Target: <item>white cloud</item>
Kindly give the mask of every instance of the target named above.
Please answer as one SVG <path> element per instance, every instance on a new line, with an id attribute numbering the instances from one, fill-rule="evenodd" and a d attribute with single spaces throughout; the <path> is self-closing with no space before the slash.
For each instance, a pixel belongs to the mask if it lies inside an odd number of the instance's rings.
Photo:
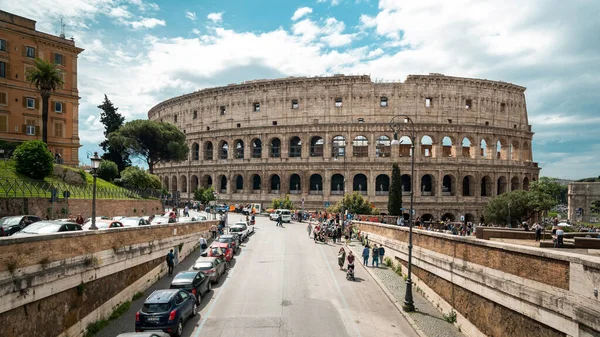
<path id="1" fill-rule="evenodd" d="M 317 0 L 317 3 L 325 3 L 330 2 L 330 4 L 331 6 L 335 6 L 339 5 L 342 1 L 343 0 Z"/>
<path id="2" fill-rule="evenodd" d="M 322 33 L 325 35 L 320 40 L 325 43 L 330 47 L 339 47 L 349 45 L 352 41 L 356 34 L 345 34 L 341 33 L 345 30 L 345 26 L 344 22 L 338 21 L 334 18 L 328 18 L 325 25 L 322 29 Z"/>
<path id="3" fill-rule="evenodd" d="M 207 19 L 211 20 L 213 23 L 217 23 L 222 21 L 222 18 L 223 12 L 214 12 L 216 13 L 211 13 L 207 15 Z"/>
<path id="4" fill-rule="evenodd" d="M 384 52 L 381 48 L 377 48 L 377 49 L 371 51 L 367 54 L 367 58 L 374 58 L 384 54 Z"/>
<path id="5" fill-rule="evenodd" d="M 320 34 L 321 30 L 314 22 L 309 19 L 305 19 L 295 23 L 292 27 L 292 31 L 294 35 L 300 35 L 303 42 L 310 42 L 316 39 L 316 37 Z"/>
<path id="6" fill-rule="evenodd" d="M 127 24 L 131 25 L 131 27 L 135 29 L 146 28 L 153 28 L 157 26 L 166 26 L 166 22 L 163 20 L 158 19 L 154 18 L 141 18 L 141 20 L 139 21 L 135 21 L 127 22 Z"/>
<path id="7" fill-rule="evenodd" d="M 119 6 L 117 7 L 111 8 L 108 14 L 108 16 L 115 18 L 128 18 L 132 17 L 132 15 L 125 6 Z"/>
<path id="8" fill-rule="evenodd" d="M 199 29 L 195 28 L 193 30 L 192 28 L 192 33 L 196 35 L 200 35 L 201 33 Z"/>
<path id="9" fill-rule="evenodd" d="M 312 8 L 308 7 L 300 7 L 302 8 L 298 8 L 294 13 L 291 19 L 293 21 L 295 21 L 299 19 L 308 14 L 312 13 Z"/>
<path id="10" fill-rule="evenodd" d="M 187 18 L 193 21 L 196 21 L 197 17 L 195 12 L 193 12 L 187 11 L 185 15 L 186 17 Z"/>

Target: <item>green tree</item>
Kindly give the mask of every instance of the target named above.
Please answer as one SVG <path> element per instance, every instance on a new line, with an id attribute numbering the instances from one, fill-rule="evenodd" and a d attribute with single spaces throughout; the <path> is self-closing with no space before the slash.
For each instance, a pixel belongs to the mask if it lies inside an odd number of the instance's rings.
<path id="1" fill-rule="evenodd" d="M 552 197 L 557 203 L 566 204 L 567 200 L 568 187 L 559 183 L 556 178 L 544 177 L 540 177 L 538 181 L 533 181 L 530 185 L 529 190 L 538 192 L 546 194 Z"/>
<path id="2" fill-rule="evenodd" d="M 117 177 L 119 173 L 118 169 L 117 164 L 111 161 L 107 160 L 103 160 L 100 164 L 97 171 L 98 177 L 107 181 L 111 181 Z"/>
<path id="3" fill-rule="evenodd" d="M 290 200 L 288 195 L 284 195 L 286 196 L 283 198 L 276 198 L 272 200 L 272 206 L 270 206 L 274 209 L 287 209 L 291 210 L 295 209 L 295 208 L 292 201 Z"/>
<path id="4" fill-rule="evenodd" d="M 97 107 L 102 110 L 100 120 L 104 125 L 105 129 L 104 132 L 105 140 L 100 143 L 104 153 L 102 156 L 103 159 L 113 161 L 117 166 L 119 172 L 124 170 L 126 167 L 131 166 L 131 162 L 129 159 L 129 155 L 120 144 L 111 145 L 108 140 L 110 133 L 117 131 L 124 123 L 124 117 L 116 111 L 119 109 L 115 107 L 105 94 L 104 102 Z"/>
<path id="5" fill-rule="evenodd" d="M 358 192 L 354 192 L 351 194 L 347 194 L 339 201 L 334 205 L 328 208 L 328 211 L 336 213 L 341 212 L 342 208 L 350 213 L 363 214 L 378 214 L 379 212 L 376 208 L 372 208 L 370 202 L 366 199 Z"/>
<path id="6" fill-rule="evenodd" d="M 200 188 L 193 191 L 194 195 L 194 199 L 205 205 L 209 203 L 210 202 L 215 200 L 214 191 L 213 187 L 211 186 L 210 186 L 206 188 L 200 187 Z"/>
<path id="7" fill-rule="evenodd" d="M 62 71 L 58 69 L 56 64 L 42 60 L 37 57 L 34 61 L 34 67 L 27 71 L 26 76 L 26 80 L 31 84 L 35 85 L 36 89 L 38 89 L 42 98 L 42 141 L 47 144 L 48 138 L 48 121 L 49 99 L 51 95 L 51 92 L 55 91 L 57 87 L 60 87 L 64 82 L 62 79 Z"/>
<path id="8" fill-rule="evenodd" d="M 395 216 L 402 215 L 402 184 L 400 170 L 398 165 L 395 162 L 392 166 L 392 170 L 391 183 L 389 190 L 388 209 L 388 213 Z"/>
<path id="9" fill-rule="evenodd" d="M 32 141 L 27 141 L 19 145 L 15 150 L 13 156 L 15 160 L 16 167 L 16 171 L 31 178 L 38 179 L 42 179 L 49 175 L 53 172 L 54 162 L 54 157 L 44 142 L 36 140 L 30 140 Z"/>
<path id="10" fill-rule="evenodd" d="M 161 184 L 160 179 L 156 176 L 151 174 L 140 168 L 135 166 L 130 166 L 121 172 L 121 182 L 129 186 L 142 189 L 150 188 L 155 189 L 161 189 Z"/>
<path id="11" fill-rule="evenodd" d="M 153 169 L 156 164 L 166 161 L 180 161 L 186 159 L 189 152 L 189 148 L 186 142 L 185 134 L 172 124 L 148 120 L 135 120 L 126 123 L 118 130 L 109 134 L 109 145 L 118 148 L 122 148 L 128 153 L 130 157 L 136 156 L 145 160 L 148 165 L 149 172 L 153 174 Z"/>
<path id="12" fill-rule="evenodd" d="M 517 224 L 530 218 L 536 211 L 532 201 L 531 193 L 523 190 L 517 190 L 508 193 L 504 193 L 495 197 L 489 201 L 485 208 L 484 212 L 485 222 L 490 223 L 506 225 L 509 223 L 509 212 L 510 214 L 510 224 Z"/>

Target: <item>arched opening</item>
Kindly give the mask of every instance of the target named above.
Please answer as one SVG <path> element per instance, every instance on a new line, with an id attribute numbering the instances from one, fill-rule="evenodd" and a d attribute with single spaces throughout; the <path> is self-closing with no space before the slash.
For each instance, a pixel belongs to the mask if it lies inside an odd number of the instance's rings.
<path id="1" fill-rule="evenodd" d="M 239 139 L 235 141 L 235 158 L 238 159 L 243 159 L 244 157 L 244 142 L 241 140 Z"/>
<path id="2" fill-rule="evenodd" d="M 498 140 L 496 146 L 496 159 L 502 160 L 506 160 L 507 158 L 507 151 L 506 144 L 503 144 L 504 142 L 500 140 Z"/>
<path id="3" fill-rule="evenodd" d="M 270 187 L 271 193 L 278 194 L 280 193 L 281 187 L 281 183 L 279 175 L 275 174 L 271 176 L 270 181 Z"/>
<path id="4" fill-rule="evenodd" d="M 442 182 L 442 195 L 445 196 L 454 196 L 455 194 L 455 180 L 454 176 L 450 175 L 444 175 Z"/>
<path id="5" fill-rule="evenodd" d="M 171 180 L 171 192 L 175 192 L 178 191 L 178 187 L 177 178 L 176 176 L 173 176 Z"/>
<path id="6" fill-rule="evenodd" d="M 465 218 L 465 222 L 468 223 L 474 223 L 475 221 L 475 217 L 474 215 L 470 213 L 466 213 L 464 216 Z"/>
<path id="7" fill-rule="evenodd" d="M 292 158 L 296 158 L 301 157 L 301 141 L 299 137 L 295 136 L 290 139 L 289 144 L 289 157 Z"/>
<path id="8" fill-rule="evenodd" d="M 497 195 L 499 195 L 506 192 L 507 185 L 507 181 L 505 177 L 503 176 L 502 176 L 498 178 L 497 183 Z"/>
<path id="9" fill-rule="evenodd" d="M 261 187 L 261 179 L 260 175 L 256 174 L 255 173 L 252 177 L 252 188 L 255 193 L 258 191 L 258 193 L 260 193 Z"/>
<path id="10" fill-rule="evenodd" d="M 235 185 L 234 193 L 242 193 L 244 188 L 244 180 L 242 176 L 240 175 L 236 175 L 234 178 Z"/>
<path id="11" fill-rule="evenodd" d="M 472 147 L 472 142 L 468 137 L 464 137 L 462 141 L 462 156 L 466 158 L 475 158 L 475 152 Z"/>
<path id="12" fill-rule="evenodd" d="M 376 177 L 376 182 L 375 180 L 376 186 L 376 195 L 389 195 L 390 181 L 390 179 L 388 175 L 384 174 L 381 174 Z"/>
<path id="13" fill-rule="evenodd" d="M 334 195 L 343 195 L 345 190 L 344 181 L 344 176 L 340 174 L 335 174 L 332 176 L 331 183 L 331 194 Z"/>
<path id="14" fill-rule="evenodd" d="M 433 185 L 433 178 L 431 175 L 427 174 L 422 176 L 421 181 L 421 195 L 424 196 L 431 196 L 435 195 Z"/>
<path id="15" fill-rule="evenodd" d="M 523 180 L 523 190 L 528 191 L 529 191 L 529 182 L 530 182 L 528 177 L 525 177 Z"/>
<path id="16" fill-rule="evenodd" d="M 222 159 L 228 159 L 228 145 L 227 141 L 221 141 L 219 148 L 219 158 Z"/>
<path id="17" fill-rule="evenodd" d="M 518 161 L 519 159 L 520 154 L 519 151 L 519 144 L 517 143 L 512 143 L 510 149 L 510 157 L 512 161 Z"/>
<path id="18" fill-rule="evenodd" d="M 493 196 L 491 195 L 492 191 L 492 181 L 490 177 L 488 176 L 484 176 L 481 181 L 481 196 L 484 197 Z"/>
<path id="19" fill-rule="evenodd" d="M 309 183 L 309 194 L 315 194 L 319 195 L 322 194 L 323 188 L 323 183 L 322 176 L 318 174 L 314 174 L 310 176 Z"/>
<path id="20" fill-rule="evenodd" d="M 453 145 L 453 141 L 451 137 L 447 136 L 443 138 L 442 143 L 442 153 L 443 157 L 456 157 Z"/>
<path id="21" fill-rule="evenodd" d="M 443 221 L 447 221 L 454 222 L 455 220 L 456 219 L 454 214 L 448 212 L 443 214 L 441 220 Z"/>
<path id="22" fill-rule="evenodd" d="M 377 138 L 376 145 L 376 157 L 379 157 L 386 158 L 391 156 L 391 142 L 389 137 L 384 135 L 382 135 Z"/>
<path id="23" fill-rule="evenodd" d="M 353 143 L 353 149 L 352 147 L 354 157 L 368 157 L 368 139 L 364 136 L 360 135 L 356 137 L 355 136 Z"/>
<path id="24" fill-rule="evenodd" d="M 310 156 L 313 157 L 323 157 L 324 142 L 323 138 L 322 138 L 318 136 L 315 136 L 311 138 L 310 145 Z"/>
<path id="25" fill-rule="evenodd" d="M 301 183 L 301 179 L 299 175 L 297 174 L 292 174 L 290 177 L 289 181 L 289 185 L 290 193 L 293 194 L 300 194 L 302 188 Z"/>
<path id="26" fill-rule="evenodd" d="M 528 142 L 526 142 L 523 144 L 522 151 L 522 161 L 527 162 L 531 161 L 531 152 L 530 147 Z"/>
<path id="27" fill-rule="evenodd" d="M 201 183 L 203 188 L 207 188 L 213 185 L 212 178 L 210 175 L 203 175 Z"/>
<path id="28" fill-rule="evenodd" d="M 191 180 L 190 182 L 191 184 L 190 188 L 192 192 L 198 189 L 199 181 L 198 177 L 195 175 L 190 176 Z"/>
<path id="29" fill-rule="evenodd" d="M 163 187 L 168 190 L 169 188 L 169 179 L 166 175 L 163 180 Z"/>
<path id="30" fill-rule="evenodd" d="M 401 175 L 402 187 L 402 192 L 410 192 L 412 188 L 412 185 L 411 176 L 406 174 L 402 174 L 404 175 Z"/>
<path id="31" fill-rule="evenodd" d="M 332 157 L 334 158 L 341 157 L 345 156 L 345 149 L 346 145 L 345 138 L 342 136 L 336 136 L 333 138 L 332 145 Z"/>
<path id="32" fill-rule="evenodd" d="M 192 160 L 199 160 L 199 158 L 200 148 L 198 143 L 193 143 L 192 146 Z"/>
<path id="33" fill-rule="evenodd" d="M 468 175 L 463 178 L 462 193 L 463 196 L 472 196 L 475 194 L 473 193 L 474 187 L 473 189 L 474 180 L 473 176 Z"/>
<path id="34" fill-rule="evenodd" d="M 363 174 L 357 174 L 354 176 L 353 183 L 353 191 L 358 192 L 363 195 L 367 195 L 367 177 Z"/>
<path id="35" fill-rule="evenodd" d="M 514 191 L 519 189 L 519 182 L 520 182 L 519 178 L 515 176 L 511 180 L 511 191 Z"/>
<path id="36" fill-rule="evenodd" d="M 434 157 L 433 150 L 433 141 L 431 137 L 427 135 L 426 135 L 422 137 L 420 142 L 421 146 L 421 156 L 428 157 Z"/>
<path id="37" fill-rule="evenodd" d="M 182 175 L 180 179 L 181 181 L 181 186 L 180 191 L 184 193 L 188 192 L 187 191 L 187 177 L 183 175 Z"/>
<path id="38" fill-rule="evenodd" d="M 412 156 L 412 141 L 410 137 L 406 136 L 402 136 L 399 140 L 400 143 L 398 147 L 399 155 L 401 157 L 408 157 Z"/>
<path id="39" fill-rule="evenodd" d="M 426 213 L 420 216 L 420 217 L 422 221 L 429 222 L 433 220 L 433 215 L 429 214 L 430 213 Z"/>
<path id="40" fill-rule="evenodd" d="M 481 157 L 490 159 L 489 158 L 488 153 L 488 149 L 487 143 L 485 139 L 482 139 L 480 145 L 480 153 Z"/>
<path id="41" fill-rule="evenodd" d="M 226 176 L 222 175 L 220 177 L 220 192 L 223 193 L 227 193 L 227 184 L 228 182 Z"/>
<path id="42" fill-rule="evenodd" d="M 274 138 L 271 140 L 270 147 L 270 156 L 273 158 L 280 158 L 281 156 L 281 142 L 279 138 Z"/>
<path id="43" fill-rule="evenodd" d="M 262 141 L 259 139 L 256 138 L 252 140 L 252 155 L 251 153 L 252 158 L 261 158 L 262 156 Z"/>
<path id="44" fill-rule="evenodd" d="M 213 160 L 213 146 L 212 142 L 205 142 L 204 145 L 204 159 L 207 160 Z"/>

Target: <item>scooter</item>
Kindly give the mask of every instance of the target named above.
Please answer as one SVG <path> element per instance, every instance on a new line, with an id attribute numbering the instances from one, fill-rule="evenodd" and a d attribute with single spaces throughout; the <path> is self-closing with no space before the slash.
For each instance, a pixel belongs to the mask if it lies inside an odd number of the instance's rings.
<path id="1" fill-rule="evenodd" d="M 346 279 L 350 281 L 355 281 L 354 270 L 354 264 L 348 264 L 347 270 Z"/>

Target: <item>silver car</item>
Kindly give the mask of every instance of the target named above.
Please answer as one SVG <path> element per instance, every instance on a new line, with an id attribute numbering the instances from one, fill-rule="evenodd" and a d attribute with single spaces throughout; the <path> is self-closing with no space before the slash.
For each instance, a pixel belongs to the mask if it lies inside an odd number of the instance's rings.
<path id="1" fill-rule="evenodd" d="M 194 264 L 190 269 L 193 270 L 199 270 L 209 277 L 212 283 L 218 283 L 221 275 L 225 273 L 227 264 L 222 259 L 215 257 L 201 257 L 196 260 Z"/>

